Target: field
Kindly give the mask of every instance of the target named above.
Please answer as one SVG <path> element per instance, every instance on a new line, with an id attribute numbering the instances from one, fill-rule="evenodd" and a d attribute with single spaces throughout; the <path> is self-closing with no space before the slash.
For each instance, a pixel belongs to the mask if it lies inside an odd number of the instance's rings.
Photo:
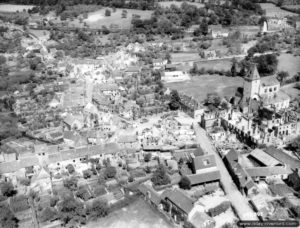
<path id="1" fill-rule="evenodd" d="M 217 92 L 221 97 L 228 96 L 233 96 L 235 93 L 237 87 L 243 87 L 243 79 L 239 77 L 229 77 L 214 75 L 205 75 L 199 76 L 192 77 L 191 81 L 183 82 L 170 83 L 164 84 L 171 89 L 175 89 L 188 95 L 192 96 L 199 101 L 203 101 L 206 97 L 208 93 Z"/>
<path id="2" fill-rule="evenodd" d="M 292 54 L 288 54 L 284 53 L 285 54 L 281 54 L 278 58 L 279 63 L 278 64 L 278 71 L 285 71 L 289 72 L 290 77 L 294 76 L 298 72 L 300 72 L 300 56 L 293 56 Z"/>
<path id="3" fill-rule="evenodd" d="M 295 87 L 296 83 L 292 83 L 294 84 L 288 84 L 282 87 L 281 86 L 281 90 L 282 90 L 291 97 L 291 100 L 300 96 L 300 90 L 296 88 Z"/>
<path id="4" fill-rule="evenodd" d="M 130 27 L 133 13 L 141 16 L 141 19 L 146 19 L 150 18 L 153 11 L 144 11 L 140 10 L 126 9 L 127 11 L 127 18 L 122 18 L 122 10 L 124 9 L 117 9 L 114 13 L 110 8 L 111 12 L 111 16 L 107 17 L 105 16 L 105 12 L 106 8 L 104 8 L 93 12 L 92 12 L 88 14 L 88 18 L 84 20 L 90 27 L 91 28 L 101 29 L 103 25 L 104 26 L 108 27 L 113 24 L 119 25 L 121 29 L 122 28 L 126 29 Z M 83 23 L 79 23 L 79 19 L 75 19 L 75 20 L 70 22 L 70 25 L 74 25 L 76 27 L 83 27 Z"/>
<path id="5" fill-rule="evenodd" d="M 98 220 L 98 221 L 87 224 L 84 228 L 171 228 L 172 226 L 167 223 L 160 215 L 159 212 L 154 211 L 153 209 L 142 200 L 138 200 L 138 201 L 129 206 L 114 212 L 106 217 Z"/>
<path id="6" fill-rule="evenodd" d="M 175 1 L 167 1 L 165 2 L 159 2 L 158 4 L 162 7 L 169 7 L 173 4 L 179 7 L 181 6 L 181 4 L 185 1 L 179 1 L 181 2 Z M 204 5 L 204 4 L 192 2 L 187 2 L 188 4 L 193 5 L 194 5 L 200 8 L 205 6 Z"/>
<path id="7" fill-rule="evenodd" d="M 283 10 L 275 5 L 271 3 L 260 3 L 261 6 L 263 10 L 266 10 L 266 16 L 272 17 L 276 16 L 280 17 L 285 16 L 297 16 L 297 14 L 284 10 Z"/>
<path id="8" fill-rule="evenodd" d="M 232 64 L 231 59 L 224 59 L 220 60 L 216 60 L 206 61 L 197 62 L 198 69 L 205 68 L 206 70 L 210 69 L 217 70 L 222 70 L 227 71 L 231 69 Z M 238 58 L 237 60 L 239 60 Z"/>
<path id="9" fill-rule="evenodd" d="M 171 59 L 172 63 L 176 63 L 180 62 L 189 61 L 200 60 L 201 58 L 198 53 L 171 53 L 170 56 L 171 54 Z"/>
<path id="10" fill-rule="evenodd" d="M 21 5 L 5 4 L 0 4 L 0 12 L 14 12 L 18 11 L 20 12 L 24 10 L 24 9 L 26 10 L 30 9 L 34 7 L 34 5 Z"/>

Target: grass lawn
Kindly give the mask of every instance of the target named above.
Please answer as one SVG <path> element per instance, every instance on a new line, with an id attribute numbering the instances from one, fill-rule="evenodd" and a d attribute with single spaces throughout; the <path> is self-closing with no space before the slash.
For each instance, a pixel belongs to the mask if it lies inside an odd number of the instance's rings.
<path id="1" fill-rule="evenodd" d="M 198 76 L 192 77 L 191 81 L 184 82 L 168 83 L 164 84 L 171 89 L 175 89 L 188 95 L 192 96 L 196 99 L 201 102 L 206 98 L 208 93 L 217 92 L 221 97 L 228 96 L 233 96 L 235 93 L 237 87 L 243 87 L 243 79 L 239 77 L 229 77 L 214 75 L 204 75 L 202 76 Z"/>
<path id="2" fill-rule="evenodd" d="M 266 10 L 266 16 L 270 17 L 279 16 L 277 17 L 288 16 L 297 16 L 297 14 L 284 10 L 281 9 L 275 5 L 271 3 L 260 3 L 261 6 L 263 10 Z"/>
<path id="3" fill-rule="evenodd" d="M 175 1 L 167 1 L 165 2 L 159 2 L 158 4 L 162 7 L 169 7 L 173 4 L 179 7 L 181 6 L 181 4 L 185 1 L 179 1 L 181 2 Z M 205 4 L 193 2 L 187 2 L 188 4 L 193 5 L 194 5 L 200 8 L 205 6 L 203 5 Z"/>
<path id="4" fill-rule="evenodd" d="M 285 71 L 289 72 L 290 77 L 294 76 L 298 72 L 300 72 L 300 56 L 293 56 L 292 54 L 282 53 L 278 58 L 279 63 L 278 64 L 278 71 Z"/>
<path id="5" fill-rule="evenodd" d="M 101 29 L 103 25 L 109 28 L 110 24 L 115 24 L 120 26 L 120 28 L 124 28 L 126 29 L 130 27 L 133 13 L 141 16 L 141 19 L 145 19 L 150 18 L 153 11 L 144 11 L 140 10 L 126 9 L 127 11 L 127 18 L 122 18 L 122 10 L 124 9 L 120 9 L 118 8 L 114 13 L 110 8 L 111 12 L 111 16 L 107 17 L 105 15 L 105 10 L 108 8 L 105 8 L 92 12 L 88 14 L 88 18 L 84 20 L 90 27 L 91 28 Z M 78 19 L 73 19 L 75 20 L 70 22 L 70 25 L 74 25 L 76 27 L 83 27 L 83 23 L 80 23 Z"/>
<path id="6" fill-rule="evenodd" d="M 165 221 L 158 212 L 154 211 L 150 206 L 141 199 L 140 199 L 129 206 L 114 212 L 108 215 L 107 217 L 99 219 L 98 221 L 88 223 L 84 228 L 171 228 L 172 226 Z"/>
<path id="7" fill-rule="evenodd" d="M 20 12 L 24 10 L 24 9 L 26 10 L 30 9 L 34 7 L 34 5 L 22 5 L 6 4 L 0 4 L 0 12 L 14 12 L 18 11 Z"/>

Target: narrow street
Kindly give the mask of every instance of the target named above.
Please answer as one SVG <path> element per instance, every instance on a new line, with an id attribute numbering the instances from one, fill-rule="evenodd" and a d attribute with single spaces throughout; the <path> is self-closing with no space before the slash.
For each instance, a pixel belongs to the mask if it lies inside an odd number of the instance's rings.
<path id="1" fill-rule="evenodd" d="M 221 182 L 223 186 L 225 192 L 228 198 L 231 202 L 241 220 L 258 220 L 258 219 L 254 212 L 248 203 L 248 201 L 245 196 L 243 196 L 234 183 L 230 175 L 221 158 L 212 144 L 205 130 L 200 127 L 198 123 L 194 123 L 194 127 L 197 137 L 197 141 L 204 151 L 205 153 L 210 154 L 215 154 L 217 165 L 220 171 L 221 175 Z"/>

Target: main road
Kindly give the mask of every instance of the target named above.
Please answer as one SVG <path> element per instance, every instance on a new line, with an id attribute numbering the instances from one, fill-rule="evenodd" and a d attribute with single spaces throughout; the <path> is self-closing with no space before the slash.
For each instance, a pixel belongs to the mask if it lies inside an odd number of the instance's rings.
<path id="1" fill-rule="evenodd" d="M 220 171 L 221 175 L 221 182 L 223 186 L 225 192 L 232 205 L 235 209 L 238 215 L 241 220 L 258 220 L 258 218 L 250 206 L 246 197 L 242 195 L 240 191 L 237 188 L 232 179 L 232 178 L 224 164 L 221 158 L 212 144 L 205 130 L 200 127 L 198 123 L 194 123 L 193 125 L 196 135 L 197 141 L 206 154 L 215 154 L 217 166 Z"/>

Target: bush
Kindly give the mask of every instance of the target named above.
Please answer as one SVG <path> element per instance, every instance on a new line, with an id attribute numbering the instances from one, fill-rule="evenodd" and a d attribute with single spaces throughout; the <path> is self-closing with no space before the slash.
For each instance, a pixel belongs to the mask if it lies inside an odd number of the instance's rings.
<path id="1" fill-rule="evenodd" d="M 86 179 L 90 178 L 92 175 L 92 171 L 88 169 L 89 170 L 84 170 L 83 173 L 83 178 Z"/>
<path id="2" fill-rule="evenodd" d="M 29 186 L 31 182 L 30 179 L 26 178 L 22 178 L 21 180 L 20 178 L 20 184 L 24 185 L 25 186 Z"/>
<path id="3" fill-rule="evenodd" d="M 105 10 L 105 15 L 106 17 L 111 16 L 111 11 L 108 9 Z"/>
<path id="4" fill-rule="evenodd" d="M 106 194 L 107 193 L 104 186 L 100 185 L 101 186 L 97 186 L 94 190 L 94 194 L 97 196 L 100 196 Z"/>
<path id="5" fill-rule="evenodd" d="M 56 206 L 57 202 L 59 201 L 59 197 L 58 196 L 54 196 L 50 198 L 50 206 L 52 207 Z"/>
<path id="6" fill-rule="evenodd" d="M 1 191 L 3 195 L 4 196 L 9 197 L 15 195 L 17 192 L 14 188 L 12 183 L 10 182 L 4 182 L 2 183 L 1 184 Z"/>
<path id="7" fill-rule="evenodd" d="M 70 174 L 74 173 L 75 171 L 75 169 L 73 165 L 72 164 L 68 164 L 66 167 L 66 168 Z"/>
<path id="8" fill-rule="evenodd" d="M 77 187 L 78 179 L 75 177 L 69 177 L 71 178 L 64 179 L 63 183 L 64 187 L 68 188 L 68 189 L 73 191 L 77 189 Z"/>
<path id="9" fill-rule="evenodd" d="M 169 177 L 166 173 L 165 167 L 163 165 L 159 165 L 159 166 L 155 172 L 154 172 L 152 177 L 151 180 L 153 183 L 153 184 L 157 186 L 166 185 L 170 183 L 171 183 L 171 181 Z"/>
<path id="10" fill-rule="evenodd" d="M 231 207 L 231 205 L 229 201 L 225 201 L 223 202 L 217 206 L 208 210 L 208 214 L 213 217 L 218 215 L 224 212 Z"/>
<path id="11" fill-rule="evenodd" d="M 115 177 L 117 172 L 116 168 L 112 166 L 108 166 L 105 170 L 104 175 L 106 179 L 113 178 Z"/>
<path id="12" fill-rule="evenodd" d="M 188 177 L 186 176 L 182 176 L 182 177 L 179 183 L 179 187 L 183 189 L 191 189 L 191 183 Z"/>
<path id="13" fill-rule="evenodd" d="M 128 181 L 129 182 L 133 182 L 134 180 L 133 176 L 129 176 Z"/>

